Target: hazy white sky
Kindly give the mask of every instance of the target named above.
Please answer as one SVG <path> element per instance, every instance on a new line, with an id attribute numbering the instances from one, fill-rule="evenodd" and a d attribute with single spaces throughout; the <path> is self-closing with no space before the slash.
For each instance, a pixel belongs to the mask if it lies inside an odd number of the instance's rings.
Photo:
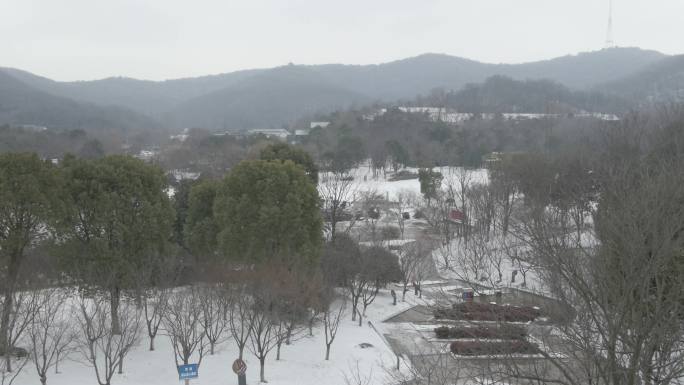
<path id="1" fill-rule="evenodd" d="M 379 63 L 430 52 L 450 54 L 487 62 L 524 62 L 603 48 L 606 34 L 608 0 L 239 0 L 0 0 L 0 66 L 16 67 L 59 80 L 93 79 L 111 76 L 127 76 L 154 80 L 219 73 L 248 68 L 277 66 L 292 62 L 299 64 L 340 63 L 355 64 Z M 671 54 L 684 53 L 684 0 L 614 0 L 614 38 L 618 46 L 638 46 Z"/>

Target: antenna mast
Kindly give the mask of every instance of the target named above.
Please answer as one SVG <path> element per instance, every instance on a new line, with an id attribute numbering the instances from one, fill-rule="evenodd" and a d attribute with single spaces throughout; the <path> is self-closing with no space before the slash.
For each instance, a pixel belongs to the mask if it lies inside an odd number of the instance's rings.
<path id="1" fill-rule="evenodd" d="M 613 12 L 613 1 L 609 0 L 609 12 L 607 29 L 606 42 L 605 41 L 606 48 L 611 48 L 615 47 L 615 44 L 613 38 L 612 14 Z"/>

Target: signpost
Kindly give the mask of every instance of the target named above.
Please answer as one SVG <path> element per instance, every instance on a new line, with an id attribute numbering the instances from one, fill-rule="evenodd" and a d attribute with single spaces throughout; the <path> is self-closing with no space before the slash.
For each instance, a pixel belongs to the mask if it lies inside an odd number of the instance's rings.
<path id="1" fill-rule="evenodd" d="M 198 372 L 199 364 L 189 364 L 187 365 L 181 365 L 177 367 L 178 372 L 179 376 L 179 380 L 185 380 L 185 384 L 189 384 L 189 380 L 192 379 L 198 378 Z"/>
<path id="2" fill-rule="evenodd" d="M 233 362 L 232 367 L 233 372 L 238 375 L 238 385 L 246 385 L 246 377 L 245 375 L 247 367 L 246 363 L 243 360 L 239 358 Z"/>

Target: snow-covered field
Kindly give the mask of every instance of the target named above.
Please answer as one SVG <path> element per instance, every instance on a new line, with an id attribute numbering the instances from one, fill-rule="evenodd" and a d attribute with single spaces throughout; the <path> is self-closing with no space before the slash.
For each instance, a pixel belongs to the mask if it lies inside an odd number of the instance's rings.
<path id="1" fill-rule="evenodd" d="M 317 325 L 311 338 L 306 330 L 302 337 L 291 345 L 282 347 L 281 359 L 277 362 L 275 349 L 270 353 L 266 363 L 265 376 L 270 384 L 295 385 L 346 385 L 345 377 L 358 370 L 362 378 L 370 378 L 369 384 L 387 384 L 387 374 L 396 364 L 396 357 L 381 335 L 391 327 L 381 321 L 414 305 L 416 300 L 412 293 L 407 294 L 407 302 L 400 302 L 394 307 L 388 290 L 382 290 L 374 302 L 367 310 L 367 314 L 361 327 L 352 319 L 348 309 L 332 347 L 330 361 L 325 360 L 325 340 L 322 323 Z M 173 384 L 179 381 L 171 345 L 167 336 L 160 335 L 155 339 L 156 351 L 148 351 L 148 340 L 143 330 L 140 342 L 125 359 L 123 375 L 115 374 L 112 380 L 112 385 L 162 385 Z M 231 338 L 219 345 L 216 355 L 205 357 L 199 369 L 199 378 L 190 382 L 194 384 L 228 384 L 237 383 L 236 375 L 231 371 L 231 364 L 237 357 L 237 348 Z M 357 191 L 374 191 L 393 200 L 400 191 L 420 195 L 420 185 L 418 179 L 389 181 L 381 174 L 376 178 L 367 166 L 352 170 Z M 73 353 L 68 360 L 60 363 L 60 374 L 49 371 L 47 383 L 53 385 L 76 385 L 96 383 L 94 371 L 77 353 Z M 247 350 L 244 357 L 247 364 L 247 384 L 259 384 L 259 361 Z M 14 383 L 20 385 L 40 383 L 35 371 L 29 362 Z M 457 168 L 434 168 L 444 175 L 444 186 L 462 170 Z M 472 172 L 471 183 L 487 181 L 486 169 Z M 359 347 L 363 343 L 373 345 L 367 348 Z M 417 172 L 416 168 L 407 171 Z"/>
<path id="2" fill-rule="evenodd" d="M 287 385 L 328 385 L 345 384 L 345 375 L 349 376 L 358 367 L 362 377 L 372 377 L 370 384 L 385 384 L 386 370 L 392 370 L 396 358 L 379 334 L 368 324 L 369 320 L 381 334 L 384 326 L 381 321 L 389 316 L 410 306 L 409 302 L 400 302 L 394 307 L 388 291 L 384 289 L 367 310 L 367 316 L 360 328 L 357 322 L 352 322 L 349 311 L 342 322 L 337 336 L 332 346 L 330 361 L 325 361 L 325 345 L 322 324 L 316 326 L 313 337 L 309 337 L 306 329 L 303 337 L 289 346 L 282 345 L 281 361 L 276 361 L 275 350 L 270 353 L 266 363 L 265 374 L 268 384 Z M 125 359 L 123 375 L 115 374 L 112 380 L 112 385 L 166 385 L 179 382 L 169 338 L 159 335 L 155 341 L 156 351 L 148 351 L 148 340 L 142 331 L 143 337 L 140 343 Z M 237 378 L 231 369 L 231 364 L 237 357 L 237 348 L 230 338 L 221 345 L 215 356 L 205 356 L 199 370 L 199 378 L 191 381 L 192 384 L 220 385 L 237 383 Z M 76 385 L 97 383 L 92 367 L 86 365 L 75 352 L 69 360 L 60 363 L 60 375 L 51 370 L 48 375 L 48 385 Z M 259 384 L 259 364 L 257 359 L 246 350 L 245 359 L 247 366 L 247 384 Z M 14 383 L 20 385 L 40 383 L 35 371 L 30 362 Z M 370 348 L 360 348 L 361 343 L 372 344 Z"/>
<path id="3" fill-rule="evenodd" d="M 372 191 L 385 196 L 391 200 L 395 200 L 398 193 L 403 192 L 412 193 L 416 195 L 420 195 L 420 184 L 417 178 L 408 180 L 390 181 L 389 178 L 393 174 L 389 172 L 384 175 L 380 173 L 375 177 L 372 170 L 367 166 L 361 166 L 350 171 L 350 175 L 354 177 L 355 189 L 360 192 L 367 191 Z M 459 167 L 435 167 L 432 171 L 438 171 L 443 175 L 442 186 L 447 187 L 450 181 L 453 182 L 463 169 Z M 470 172 L 470 183 L 479 183 L 486 182 L 488 178 L 487 169 L 477 169 Z M 405 168 L 401 171 L 407 171 L 418 174 L 418 168 Z"/>

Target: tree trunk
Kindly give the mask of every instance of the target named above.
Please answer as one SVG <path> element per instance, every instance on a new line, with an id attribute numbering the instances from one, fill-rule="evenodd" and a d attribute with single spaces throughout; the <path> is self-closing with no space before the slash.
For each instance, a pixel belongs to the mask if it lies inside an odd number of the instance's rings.
<path id="1" fill-rule="evenodd" d="M 286 339 L 285 343 L 286 345 L 290 345 L 291 343 L 291 339 L 292 331 L 294 327 L 294 325 L 292 324 L 288 326 Z"/>
<path id="2" fill-rule="evenodd" d="M 12 372 L 10 355 L 9 353 L 11 349 L 9 338 L 9 325 L 12 309 L 14 305 L 13 300 L 13 296 L 19 270 L 20 255 L 17 253 L 12 253 L 8 264 L 7 273 L 7 278 L 4 289 L 4 300 L 2 309 L 2 313 L 0 321 L 0 354 L 4 353 L 6 361 L 6 371 Z"/>
<path id="3" fill-rule="evenodd" d="M 40 377 L 40 381 L 42 385 L 46 385 L 47 381 L 47 377 L 45 375 L 41 375 Z"/>
<path id="4" fill-rule="evenodd" d="M 120 301 L 120 289 L 117 287 L 111 289 L 110 294 L 111 318 L 111 322 L 112 334 L 117 335 L 121 335 L 121 330 L 118 310 Z"/>
<path id="5" fill-rule="evenodd" d="M 4 298 L 2 310 L 2 317 L 0 325 L 0 354 L 6 355 L 9 351 L 9 337 L 8 333 L 10 317 L 13 304 L 13 296 L 12 289 L 8 287 L 4 292 Z"/>
<path id="6" fill-rule="evenodd" d="M 280 359 L 281 345 L 283 344 L 280 342 L 278 342 L 277 345 L 276 360 L 279 361 Z"/>
<path id="7" fill-rule="evenodd" d="M 358 311 L 358 302 L 359 298 L 358 296 L 352 298 L 352 321 L 355 321 L 356 319 L 356 314 Z"/>
<path id="8" fill-rule="evenodd" d="M 265 367 L 265 358 L 261 358 L 259 359 L 260 363 L 260 382 L 264 383 L 268 382 L 265 379 L 265 375 L 264 371 Z"/>
<path id="9" fill-rule="evenodd" d="M 123 361 L 124 357 L 122 353 L 119 358 L 118 370 L 118 374 L 123 374 Z"/>
<path id="10" fill-rule="evenodd" d="M 154 351 L 155 349 L 154 345 L 154 341 L 155 337 L 154 336 L 150 336 L 149 351 Z"/>
<path id="11" fill-rule="evenodd" d="M 10 315 L 13 304 L 13 297 L 12 290 L 8 287 L 5 291 L 5 295 L 2 314 L 2 319 L 0 329 L 0 354 L 2 354 L 5 361 L 6 372 L 10 372 L 12 371 L 9 341 L 9 327 Z"/>
<path id="12" fill-rule="evenodd" d="M 215 349 L 215 342 L 211 341 L 210 342 L 210 355 L 214 355 Z"/>
<path id="13" fill-rule="evenodd" d="M 325 360 L 329 360 L 330 351 L 331 345 L 326 345 L 326 353 Z"/>

